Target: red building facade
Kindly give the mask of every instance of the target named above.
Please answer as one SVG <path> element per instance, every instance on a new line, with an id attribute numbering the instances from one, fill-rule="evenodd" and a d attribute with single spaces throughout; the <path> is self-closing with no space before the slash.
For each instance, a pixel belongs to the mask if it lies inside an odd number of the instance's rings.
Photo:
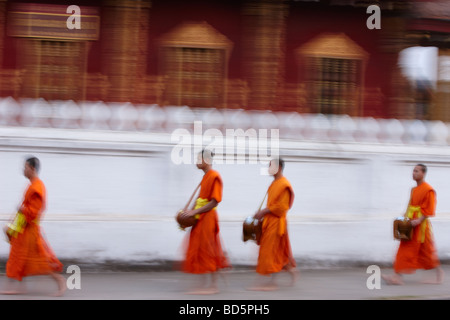
<path id="1" fill-rule="evenodd" d="M 373 15 L 366 12 L 370 3 L 353 0 L 307 1 L 281 0 L 157 0 L 147 1 L 117 0 L 66 2 L 0 0 L 0 30 L 3 35 L 0 45 L 0 95 L 18 98 L 43 98 L 49 100 L 128 102 L 137 104 L 184 105 L 195 108 L 237 108 L 257 110 L 292 111 L 304 113 L 345 114 L 356 116 L 411 118 L 409 85 L 398 66 L 398 53 L 415 42 L 407 37 L 411 3 L 404 1 L 379 1 L 381 29 L 369 29 L 366 21 Z M 80 7 L 80 30 L 69 30 L 65 22 L 72 14 L 66 12 L 67 7 L 74 4 Z"/>

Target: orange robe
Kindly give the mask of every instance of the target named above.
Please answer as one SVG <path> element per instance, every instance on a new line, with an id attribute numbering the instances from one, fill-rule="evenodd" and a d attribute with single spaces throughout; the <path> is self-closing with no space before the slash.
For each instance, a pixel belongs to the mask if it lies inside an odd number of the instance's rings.
<path id="1" fill-rule="evenodd" d="M 436 201 L 436 192 L 428 183 L 424 182 L 411 190 L 410 206 L 419 206 L 422 214 L 427 217 L 422 223 L 414 228 L 413 233 L 413 238 L 408 241 L 401 241 L 398 250 L 394 264 L 394 269 L 396 273 L 411 273 L 418 269 L 423 269 L 428 270 L 438 267 L 440 264 L 434 243 L 434 239 L 430 222 L 428 218 L 435 215 Z M 415 212 L 413 219 L 418 218 L 418 212 Z"/>
<path id="2" fill-rule="evenodd" d="M 42 275 L 62 271 L 62 265 L 46 243 L 40 231 L 39 221 L 46 204 L 46 191 L 43 183 L 39 178 L 34 178 L 26 191 L 21 208 L 21 211 L 25 216 L 27 222 L 23 233 L 19 233 L 16 238 L 11 238 L 11 245 L 9 258 L 6 265 L 6 275 L 11 278 L 21 281 L 23 277 L 34 275 Z"/>
<path id="3" fill-rule="evenodd" d="M 261 274 L 265 275 L 280 272 L 283 268 L 297 266 L 293 258 L 288 234 L 286 216 L 288 211 L 292 206 L 294 198 L 294 193 L 291 185 L 285 177 L 282 177 L 273 181 L 268 190 L 268 194 L 267 207 L 271 212 L 265 215 L 263 219 L 262 230 L 258 260 L 256 271 Z"/>
<path id="4" fill-rule="evenodd" d="M 188 245 L 185 260 L 183 264 L 183 272 L 198 274 L 213 272 L 223 268 L 231 267 L 222 249 L 219 232 L 219 227 L 217 210 L 215 209 L 201 214 L 197 222 L 192 228 L 190 232 Z M 203 177 L 200 188 L 199 198 L 210 201 L 214 198 L 219 204 L 222 199 L 222 180 L 218 172 L 211 169 Z"/>

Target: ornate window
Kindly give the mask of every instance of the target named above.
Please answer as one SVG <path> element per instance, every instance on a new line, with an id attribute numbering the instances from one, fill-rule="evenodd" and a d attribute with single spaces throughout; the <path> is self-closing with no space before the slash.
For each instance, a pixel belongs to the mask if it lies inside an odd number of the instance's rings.
<path id="1" fill-rule="evenodd" d="M 226 96 L 228 59 L 232 45 L 228 39 L 205 22 L 200 23 L 185 23 L 163 36 L 160 40 L 160 52 L 159 73 L 166 78 L 166 88 L 164 96 L 165 104 L 178 105 L 187 105 L 191 107 L 223 107 L 226 102 Z"/>
<path id="2" fill-rule="evenodd" d="M 81 100 L 85 98 L 85 85 L 87 58 L 90 41 L 95 41 L 99 39 L 100 17 L 100 8 L 86 6 L 80 7 L 82 28 L 77 29 L 69 29 L 66 23 L 72 14 L 67 12 L 67 5 L 24 3 L 12 3 L 8 10 L 7 29 L 7 35 L 17 39 L 18 50 L 18 63 L 22 73 L 20 96 L 35 98 L 40 97 L 50 100 Z"/>
<path id="3" fill-rule="evenodd" d="M 312 40 L 297 50 L 299 61 L 303 66 L 305 71 L 305 82 L 307 94 L 307 101 L 310 111 L 315 113 L 332 114 L 347 114 L 353 116 L 360 116 L 362 113 L 362 102 L 364 86 L 364 76 L 365 62 L 367 59 L 367 53 L 360 47 L 344 34 L 324 34 Z"/>
<path id="4" fill-rule="evenodd" d="M 67 100 L 72 99 L 77 100 L 83 97 L 84 84 L 85 58 L 85 43 L 81 42 L 59 41 L 49 41 L 41 40 L 39 56 L 40 61 L 39 70 L 40 68 L 38 83 L 39 81 L 39 96 L 48 100 Z"/>
<path id="5" fill-rule="evenodd" d="M 87 56 L 88 43 L 76 41 L 64 41 L 37 39 L 20 39 L 19 46 L 22 53 L 20 57 L 20 66 L 25 70 L 21 96 L 34 98 L 41 97 L 47 100 L 80 100 L 84 98 L 85 82 L 85 75 Z"/>

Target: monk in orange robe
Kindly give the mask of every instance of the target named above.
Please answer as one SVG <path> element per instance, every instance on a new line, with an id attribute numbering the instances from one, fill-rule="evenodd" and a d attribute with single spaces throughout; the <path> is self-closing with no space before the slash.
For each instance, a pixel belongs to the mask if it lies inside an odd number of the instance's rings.
<path id="1" fill-rule="evenodd" d="M 294 193 L 291 184 L 283 174 L 284 162 L 282 159 L 275 159 L 270 162 L 269 173 L 274 176 L 274 180 L 269 187 L 268 192 L 267 207 L 254 215 L 255 219 L 262 220 L 262 228 L 258 260 L 256 272 L 265 276 L 272 275 L 271 281 L 267 284 L 249 288 L 251 290 L 259 290 L 263 291 L 274 290 L 278 288 L 275 282 L 275 275 L 284 270 L 288 271 L 292 276 L 292 285 L 297 277 L 296 263 L 292 255 L 290 242 L 288 234 L 286 217 L 288 211 L 292 206 L 294 199 Z"/>
<path id="2" fill-rule="evenodd" d="M 33 157 L 26 160 L 24 168 L 24 176 L 30 180 L 30 184 L 25 192 L 23 201 L 19 209 L 20 216 L 24 218 L 23 226 L 16 233 L 11 233 L 11 229 L 5 228 L 11 245 L 9 258 L 6 265 L 6 276 L 11 279 L 9 285 L 11 288 L 12 279 L 22 281 L 23 277 L 38 275 L 50 275 L 57 282 L 58 288 L 56 295 L 62 295 L 66 288 L 64 278 L 56 272 L 62 272 L 62 265 L 49 247 L 41 234 L 39 222 L 46 205 L 46 190 L 43 182 L 39 179 L 38 174 L 40 163 L 37 158 Z M 3 294 L 18 294 L 22 291 L 12 290 L 3 291 Z"/>
<path id="3" fill-rule="evenodd" d="M 219 231 L 219 225 L 218 216 L 216 208 L 222 200 L 222 189 L 223 185 L 221 177 L 219 173 L 212 169 L 212 161 L 213 153 L 208 150 L 203 150 L 199 155 L 197 167 L 205 172 L 200 187 L 200 191 L 194 207 L 182 214 L 186 216 L 197 217 L 197 221 L 190 231 L 188 245 L 185 260 L 182 268 L 184 272 L 195 274 L 211 274 L 211 285 L 206 288 L 202 288 L 189 292 L 193 294 L 213 294 L 218 292 L 217 281 L 217 272 L 221 269 L 231 267 L 223 251 Z"/>
<path id="4" fill-rule="evenodd" d="M 408 274 L 413 273 L 418 269 L 422 269 L 427 270 L 436 269 L 436 279 L 431 282 L 437 284 L 442 283 L 443 274 L 437 254 L 434 241 L 431 225 L 429 218 L 435 216 L 436 200 L 436 192 L 424 179 L 428 168 L 422 164 L 418 164 L 413 171 L 413 178 L 418 185 L 411 190 L 411 196 L 406 215 L 411 221 L 413 228 L 413 236 L 411 240 L 401 240 L 395 260 L 394 265 L 395 276 L 382 276 L 386 283 L 399 285 L 403 283 L 402 274 Z"/>

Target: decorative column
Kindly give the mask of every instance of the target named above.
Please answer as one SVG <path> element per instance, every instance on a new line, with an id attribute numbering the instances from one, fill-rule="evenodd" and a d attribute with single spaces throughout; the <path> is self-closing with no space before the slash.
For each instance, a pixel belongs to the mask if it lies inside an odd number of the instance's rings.
<path id="1" fill-rule="evenodd" d="M 25 38 L 19 38 L 17 41 L 17 52 L 18 50 L 17 60 L 19 68 L 24 72 L 22 79 L 22 83 L 19 95 L 26 98 L 39 98 L 40 96 L 41 62 L 41 42 L 40 40 Z"/>
<path id="2" fill-rule="evenodd" d="M 381 116 L 404 119 L 409 119 L 414 117 L 414 113 L 411 95 L 411 89 L 406 81 L 402 76 L 398 61 L 400 52 L 410 46 L 406 36 L 406 19 L 407 7 L 400 7 L 397 13 L 391 13 L 387 10 L 382 16 L 380 35 L 379 50 L 382 55 L 380 62 L 386 72 L 383 76 L 385 77 L 384 85 L 382 88 L 383 93 L 386 97 L 386 103 L 384 108 L 380 110 Z"/>
<path id="3" fill-rule="evenodd" d="M 97 7 L 80 7 L 81 29 L 68 29 L 67 20 L 71 14 L 67 12 L 67 5 L 61 5 L 25 3 L 12 3 L 8 13 L 8 36 L 16 38 L 17 50 L 17 65 L 22 74 L 21 88 L 19 93 L 20 97 L 37 98 L 43 98 L 49 100 L 84 100 L 85 96 L 86 76 L 89 41 L 98 41 L 99 19 L 99 12 Z"/>
<path id="4" fill-rule="evenodd" d="M 149 0 L 105 0 L 103 4 L 102 27 L 101 25 L 102 39 L 102 73 L 107 76 L 110 84 L 108 95 L 108 100 L 118 102 L 133 102 L 136 97 L 137 100 L 141 90 L 136 90 L 136 81 L 143 81 L 146 74 L 147 64 L 148 42 L 149 15 L 151 4 Z"/>
<path id="5" fill-rule="evenodd" d="M 160 74 L 165 80 L 166 87 L 164 100 L 166 104 L 177 105 L 186 105 L 192 107 L 209 107 L 222 108 L 226 106 L 227 90 L 227 80 L 228 62 L 233 45 L 229 39 L 205 21 L 200 22 L 183 22 L 158 39 L 160 55 Z"/>
<path id="6" fill-rule="evenodd" d="M 11 77 L 3 71 L 3 67 L 4 45 L 4 35 L 6 31 L 6 0 L 0 0 L 0 93 L 1 95 L 5 95 L 6 90 L 5 89 L 6 85 L 4 84 L 8 83 L 11 83 Z M 14 78 L 12 81 L 14 82 Z"/>
<path id="7" fill-rule="evenodd" d="M 244 76 L 249 85 L 249 91 L 248 107 L 251 109 L 275 109 L 277 104 L 277 93 L 282 89 L 284 82 L 285 40 L 286 19 L 288 12 L 288 8 L 283 0 L 249 0 L 244 4 L 243 13 L 243 19 L 244 23 L 243 32 L 243 63 Z"/>
<path id="8" fill-rule="evenodd" d="M 432 120 L 440 120 L 446 122 L 450 122 L 450 49 L 444 49 L 440 48 L 439 51 L 438 70 L 438 74 L 436 92 L 433 98 L 433 104 L 434 108 L 432 108 L 433 111 L 431 116 Z"/>
<path id="9" fill-rule="evenodd" d="M 0 0 L 0 70 L 2 69 L 3 63 L 4 45 L 3 40 L 4 42 L 4 35 L 6 31 L 6 0 Z"/>

